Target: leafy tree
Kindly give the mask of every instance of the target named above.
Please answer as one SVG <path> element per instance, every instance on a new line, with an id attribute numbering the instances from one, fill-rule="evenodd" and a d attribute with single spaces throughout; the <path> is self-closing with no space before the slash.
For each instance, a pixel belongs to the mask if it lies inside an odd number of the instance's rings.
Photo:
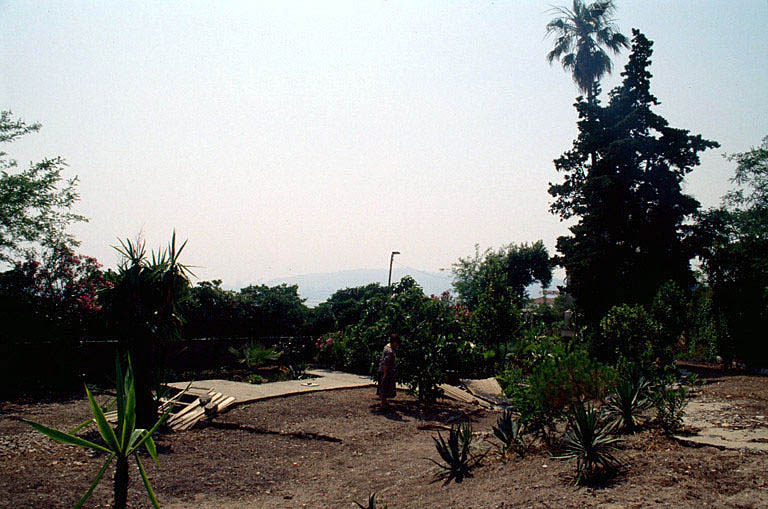
<path id="1" fill-rule="evenodd" d="M 34 243 L 76 245 L 74 238 L 64 232 L 66 228 L 72 222 L 87 220 L 83 216 L 72 213 L 71 209 L 79 197 L 77 190 L 77 177 L 66 180 L 62 174 L 67 162 L 61 157 L 47 158 L 24 169 L 20 169 L 16 160 L 9 158 L 6 152 L 0 150 L 0 261 L 9 261 L 18 256 L 30 256 Z M 0 111 L 0 143 L 10 143 L 24 135 L 41 129 L 39 124 L 27 124 L 22 120 L 14 118 L 10 111 Z"/>
<path id="2" fill-rule="evenodd" d="M 459 260 L 453 267 L 454 287 L 459 295 L 459 299 L 471 312 L 471 322 L 474 339 L 484 346 L 488 359 L 495 359 L 500 367 L 505 361 L 508 344 L 513 341 L 523 325 L 522 310 L 528 298 L 527 287 L 537 281 L 545 287 L 549 285 L 552 277 L 548 251 L 541 240 L 535 243 L 504 246 L 497 251 L 487 250 L 481 255 L 477 246 L 474 257 Z"/>
<path id="3" fill-rule="evenodd" d="M 244 311 L 238 293 L 220 288 L 222 280 L 213 280 L 211 281 L 199 281 L 195 287 L 190 289 L 188 298 L 182 302 L 183 314 L 186 318 L 183 328 L 183 336 L 190 338 L 238 336 L 242 333 Z"/>
<path id="4" fill-rule="evenodd" d="M 326 348 L 333 348 L 336 344 L 345 351 L 345 365 L 353 371 L 374 374 L 383 348 L 392 333 L 398 334 L 402 341 L 397 353 L 397 381 L 405 384 L 415 391 L 422 402 L 431 402 L 440 394 L 439 385 L 447 381 L 461 369 L 463 360 L 467 355 L 467 342 L 463 335 L 462 315 L 456 306 L 446 299 L 426 297 L 421 288 L 411 277 L 407 276 L 391 287 L 391 294 L 375 296 L 369 300 L 359 322 L 348 329 L 341 338 L 332 335 Z"/>
<path id="5" fill-rule="evenodd" d="M 461 302 L 472 310 L 479 305 L 483 295 L 491 287 L 501 288 L 517 306 L 522 306 L 527 298 L 527 287 L 535 282 L 539 282 L 544 288 L 550 284 L 552 277 L 548 251 L 541 240 L 529 245 L 528 243 L 503 245 L 498 251 L 486 250 L 481 256 L 478 246 L 475 246 L 475 256 L 461 259 L 452 266 L 454 277 L 453 285 Z"/>
<path id="6" fill-rule="evenodd" d="M 637 30 L 633 30 L 632 52 L 623 74 L 623 83 L 611 92 L 609 105 L 589 104 L 580 99 L 576 105 L 579 115 L 579 134 L 571 149 L 555 161 L 556 170 L 564 174 L 564 182 L 550 185 L 549 192 L 555 199 L 550 210 L 564 220 L 577 218 L 570 235 L 558 238 L 556 262 L 565 267 L 568 275 L 567 291 L 574 296 L 579 316 L 588 327 L 594 327 L 612 306 L 624 303 L 649 305 L 662 283 L 672 281 L 685 290 L 691 287 L 693 278 L 689 262 L 695 251 L 688 222 L 699 209 L 699 202 L 682 191 L 683 178 L 699 164 L 699 152 L 719 145 L 682 129 L 672 128 L 665 119 L 652 110 L 659 102 L 650 92 L 650 61 L 652 42 Z"/>
<path id="7" fill-rule="evenodd" d="M 382 286 L 378 283 L 372 283 L 367 285 L 337 290 L 326 302 L 330 309 L 335 321 L 335 330 L 342 330 L 348 326 L 359 322 L 363 312 L 368 302 L 372 299 L 389 294 L 390 289 Z"/>
<path id="8" fill-rule="evenodd" d="M 768 193 L 768 137 L 765 137 L 761 146 L 728 158 L 738 164 L 732 181 L 737 187 L 726 195 L 722 207 L 708 211 L 701 215 L 697 225 L 703 265 L 711 291 L 711 315 L 717 335 L 719 353 L 729 363 L 735 356 L 752 365 L 768 365 L 768 343 L 762 339 L 768 324 L 768 256 Z"/>
<path id="9" fill-rule="evenodd" d="M 298 295 L 298 286 L 282 284 L 272 287 L 261 285 L 251 285 L 240 290 L 239 297 L 245 309 L 246 334 L 250 336 L 268 336 L 291 335 L 302 331 L 306 320 L 307 309 L 302 298 Z"/>
<path id="10" fill-rule="evenodd" d="M 612 0 L 596 1 L 587 5 L 581 0 L 574 0 L 571 9 L 561 6 L 552 9 L 559 16 L 548 23 L 546 29 L 547 36 L 554 34 L 556 38 L 555 47 L 547 54 L 547 60 L 551 64 L 558 59 L 565 70 L 570 72 L 580 91 L 587 94 L 587 102 L 591 104 L 596 96 L 596 85 L 604 74 L 612 72 L 612 62 L 605 49 L 616 53 L 629 46 L 626 37 L 617 31 L 617 27 L 611 17 L 615 8 Z"/>

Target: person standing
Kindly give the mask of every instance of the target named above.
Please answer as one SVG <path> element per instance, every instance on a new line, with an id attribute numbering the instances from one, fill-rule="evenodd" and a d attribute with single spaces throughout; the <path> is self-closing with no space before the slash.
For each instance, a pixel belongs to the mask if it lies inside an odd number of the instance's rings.
<path id="1" fill-rule="evenodd" d="M 395 373 L 396 367 L 396 356 L 395 352 L 400 343 L 400 339 L 397 334 L 392 334 L 389 343 L 386 344 L 382 352 L 381 358 L 378 370 L 379 380 L 377 390 L 377 394 L 381 401 L 381 408 L 388 408 L 389 404 L 387 400 L 395 397 L 396 393 Z"/>

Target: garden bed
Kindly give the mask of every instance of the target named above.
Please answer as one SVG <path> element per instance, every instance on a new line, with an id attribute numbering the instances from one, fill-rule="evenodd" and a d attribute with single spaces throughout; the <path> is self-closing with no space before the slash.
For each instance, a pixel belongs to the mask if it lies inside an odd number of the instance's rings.
<path id="1" fill-rule="evenodd" d="M 513 507 L 523 505 L 568 507 L 603 505 L 618 507 L 650 506 L 700 507 L 709 505 L 747 507 L 768 505 L 765 471 L 768 466 L 768 455 L 753 452 L 686 447 L 652 428 L 626 439 L 621 455 L 628 467 L 607 485 L 588 488 L 573 487 L 573 464 L 555 460 L 542 451 L 503 463 L 489 454 L 470 479 L 446 485 L 435 479 L 436 467 L 425 458 L 437 458 L 432 439 L 436 432 L 420 429 L 425 424 L 449 425 L 462 420 L 471 420 L 475 431 L 488 432 L 498 415 L 473 406 L 445 402 L 424 412 L 412 397 L 399 395 L 392 412 L 382 414 L 377 409 L 373 388 L 312 393 L 263 401 L 240 407 L 218 417 L 211 426 L 158 437 L 161 468 L 147 461 L 149 475 L 163 507 L 354 507 L 353 500 L 364 502 L 374 490 L 389 507 Z M 89 414 L 86 400 L 77 399 L 59 403 L 0 403 L 0 491 L 9 505 L 23 507 L 65 507 L 73 505 L 86 489 L 103 461 L 77 449 L 52 442 L 12 417 L 26 417 L 64 429 L 75 425 Z M 738 401 L 741 409 L 765 414 L 768 389 L 765 377 L 720 376 L 701 387 L 702 396 Z M 149 505 L 137 474 L 132 472 L 129 506 L 138 507 Z M 96 489 L 91 507 L 108 507 L 111 501 L 111 483 L 105 482 Z"/>

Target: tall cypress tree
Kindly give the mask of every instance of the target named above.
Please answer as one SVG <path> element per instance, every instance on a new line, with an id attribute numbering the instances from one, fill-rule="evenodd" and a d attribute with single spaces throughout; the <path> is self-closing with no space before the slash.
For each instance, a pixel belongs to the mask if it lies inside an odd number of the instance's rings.
<path id="1" fill-rule="evenodd" d="M 699 164 L 699 152 L 719 145 L 683 129 L 672 128 L 665 119 L 652 110 L 660 103 L 650 92 L 652 42 L 637 30 L 633 30 L 632 51 L 622 75 L 624 82 L 609 94 L 609 104 L 603 107 L 597 99 L 591 104 L 580 99 L 576 105 L 579 115 L 579 134 L 571 149 L 555 161 L 556 170 L 564 174 L 564 182 L 550 185 L 549 192 L 555 199 L 550 210 L 564 219 L 579 218 L 570 229 L 571 235 L 558 238 L 556 261 L 566 269 L 568 277 L 567 290 L 576 298 L 576 306 L 585 325 L 595 325 L 613 304 L 649 304 L 660 286 L 671 279 L 685 289 L 693 281 L 689 263 L 693 253 L 686 222 L 699 208 L 699 202 L 682 191 L 683 178 Z"/>

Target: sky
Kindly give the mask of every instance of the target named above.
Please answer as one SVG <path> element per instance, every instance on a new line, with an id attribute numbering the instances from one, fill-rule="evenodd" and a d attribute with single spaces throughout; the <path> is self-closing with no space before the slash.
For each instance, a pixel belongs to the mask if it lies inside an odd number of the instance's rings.
<path id="1" fill-rule="evenodd" d="M 568 225 L 549 213 L 548 183 L 560 181 L 551 161 L 570 148 L 576 134 L 575 85 L 558 64 L 550 66 L 545 57 L 554 40 L 545 38 L 545 25 L 553 16 L 550 1 L 358 1 L 346 2 L 114 2 L 0 1 L 0 108 L 44 127 L 3 149 L 22 163 L 60 154 L 68 161 L 67 175 L 78 175 L 81 198 L 75 210 L 91 220 L 71 227 L 83 253 L 97 257 L 105 266 L 115 266 L 117 241 L 142 234 L 150 248 L 166 245 L 173 230 L 188 243 L 182 258 L 201 279 L 220 279 L 233 288 L 286 276 L 388 266 L 391 250 L 401 251 L 396 262 L 425 271 L 439 271 L 482 248 L 542 239 L 551 252 Z M 617 0 L 616 21 L 623 34 L 639 27 L 654 43 L 652 91 L 662 103 L 657 109 L 672 125 L 720 142 L 722 148 L 704 153 L 701 166 L 689 176 L 685 189 L 708 207 L 718 205 L 734 168 L 722 155 L 755 147 L 768 130 L 768 0 L 740 1 Z M 614 74 L 603 81 L 604 91 L 618 85 L 628 52 L 614 57 Z"/>

